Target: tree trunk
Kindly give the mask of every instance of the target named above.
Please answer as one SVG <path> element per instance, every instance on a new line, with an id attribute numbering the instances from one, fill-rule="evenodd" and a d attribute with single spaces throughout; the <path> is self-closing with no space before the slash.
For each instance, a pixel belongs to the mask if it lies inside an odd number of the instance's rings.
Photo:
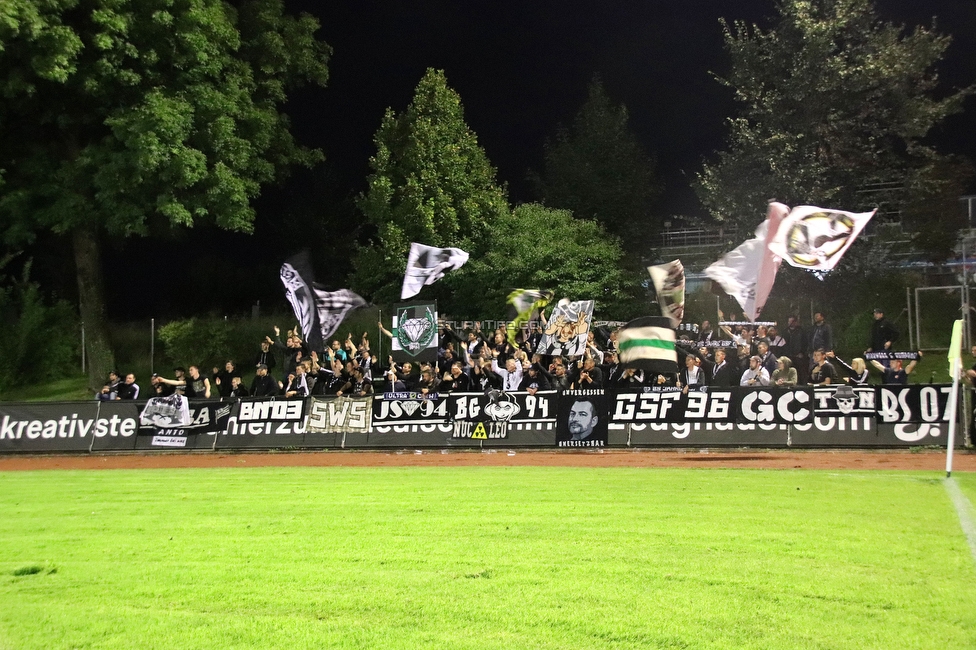
<path id="1" fill-rule="evenodd" d="M 97 233 L 87 227 L 76 227 L 73 232 L 73 244 L 75 256 L 79 294 L 79 304 L 80 314 L 84 327 L 89 389 L 98 390 L 106 383 L 109 372 L 115 369 L 115 360 L 109 337 L 107 320 L 105 314 L 105 305 L 100 247 Z"/>

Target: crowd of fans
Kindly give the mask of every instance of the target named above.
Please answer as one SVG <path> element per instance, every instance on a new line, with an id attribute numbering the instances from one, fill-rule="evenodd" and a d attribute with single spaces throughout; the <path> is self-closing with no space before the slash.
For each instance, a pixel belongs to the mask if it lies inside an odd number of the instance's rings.
<path id="1" fill-rule="evenodd" d="M 172 379 L 153 374 L 148 394 L 142 394 L 133 374 L 112 373 L 97 398 L 101 400 L 125 400 L 179 394 L 198 399 L 235 398 L 249 396 L 305 397 L 310 395 L 363 396 L 374 393 L 441 393 L 490 390 L 523 391 L 670 386 L 686 390 L 709 386 L 865 385 L 871 378 L 869 366 L 880 372 L 882 383 L 906 384 L 917 363 L 913 360 L 903 367 L 901 360 L 843 360 L 834 353 L 834 332 L 822 313 L 816 313 L 812 325 L 806 328 L 792 315 L 782 332 L 777 326 L 728 321 L 713 328 L 709 321 L 681 330 L 677 346 L 679 373 L 652 374 L 621 366 L 617 353 L 617 331 L 601 328 L 589 332 L 583 354 L 576 357 L 550 356 L 535 353 L 543 333 L 534 321 L 516 334 L 513 346 L 504 327 L 484 333 L 477 322 L 461 333 L 442 323 L 436 362 L 396 363 L 391 355 L 382 364 L 372 350 L 366 333 L 356 342 L 350 332 L 343 342 L 334 340 L 321 351 L 310 349 L 297 330 L 288 331 L 284 342 L 278 327 L 260 343 L 251 363 L 241 366 L 232 360 L 204 375 L 198 366 L 175 367 Z M 866 352 L 892 351 L 899 333 L 877 308 Z M 382 334 L 393 336 L 379 323 Z"/>

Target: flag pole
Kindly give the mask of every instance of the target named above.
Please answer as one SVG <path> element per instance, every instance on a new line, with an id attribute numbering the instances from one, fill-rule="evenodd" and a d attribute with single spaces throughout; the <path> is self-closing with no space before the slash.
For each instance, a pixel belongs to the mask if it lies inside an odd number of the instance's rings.
<path id="1" fill-rule="evenodd" d="M 383 367 L 383 361 L 382 348 L 383 332 L 378 328 L 377 339 L 379 348 L 378 349 L 377 361 L 378 367 Z M 382 311 L 381 307 L 378 311 L 378 322 L 381 326 L 382 316 Z"/>
<path id="2" fill-rule="evenodd" d="M 951 478 L 956 421 L 958 394 L 961 360 L 962 319 L 954 322 L 948 357 L 953 384 L 948 403 L 949 417 L 947 442 L 946 477 Z"/>

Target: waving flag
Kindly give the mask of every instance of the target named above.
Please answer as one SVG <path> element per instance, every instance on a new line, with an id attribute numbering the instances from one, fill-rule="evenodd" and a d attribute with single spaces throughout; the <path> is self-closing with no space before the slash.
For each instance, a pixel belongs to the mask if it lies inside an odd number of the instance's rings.
<path id="1" fill-rule="evenodd" d="M 551 291 L 547 291 L 523 289 L 517 289 L 508 295 L 508 302 L 514 309 L 515 313 L 514 318 L 507 324 L 507 337 L 509 342 L 513 347 L 517 347 L 515 336 L 524 322 L 531 320 L 533 313 L 549 304 L 555 294 Z"/>
<path id="2" fill-rule="evenodd" d="M 418 294 L 424 285 L 430 285 L 441 279 L 449 271 L 458 269 L 468 261 L 469 254 L 458 248 L 436 248 L 412 242 L 406 269 L 401 294 L 401 300 L 405 300 Z"/>
<path id="3" fill-rule="evenodd" d="M 286 292 L 286 297 L 291 305 L 309 346 L 313 350 L 320 351 L 324 349 L 324 343 L 338 328 L 349 311 L 365 305 L 365 300 L 348 289 L 342 289 L 332 292 L 327 291 L 314 283 L 307 251 L 303 251 L 283 264 L 280 271 L 280 276 Z"/>
<path id="4" fill-rule="evenodd" d="M 662 314 L 670 319 L 673 328 L 677 328 L 683 320 L 685 296 L 685 275 L 683 266 L 679 259 L 668 263 L 649 267 L 647 268 L 655 288 Z"/>
<path id="5" fill-rule="evenodd" d="M 876 212 L 854 213 L 809 206 L 800 206 L 795 208 L 784 218 L 781 226 L 775 234 L 771 234 L 770 251 L 793 266 L 813 271 L 829 271 L 833 269 Z"/>
<path id="6" fill-rule="evenodd" d="M 550 316 L 535 353 L 546 355 L 581 356 L 585 349 L 588 335 L 592 321 L 592 317 L 595 304 L 593 300 L 585 301 L 570 301 L 565 298 L 559 301 Z"/>
<path id="7" fill-rule="evenodd" d="M 675 348 L 675 331 L 670 325 L 670 319 L 666 317 L 643 317 L 631 321 L 617 331 L 617 339 L 620 361 L 623 366 L 641 369 L 648 373 L 678 373 L 677 356 Z"/>
<path id="8" fill-rule="evenodd" d="M 789 208 L 781 203 L 771 202 L 768 207 L 767 218 L 755 231 L 756 237 L 745 242 L 706 269 L 705 275 L 720 284 L 725 292 L 735 298 L 750 321 L 755 321 L 766 301 L 772 288 L 781 261 L 770 248 L 770 243 L 785 226 L 781 223 Z"/>

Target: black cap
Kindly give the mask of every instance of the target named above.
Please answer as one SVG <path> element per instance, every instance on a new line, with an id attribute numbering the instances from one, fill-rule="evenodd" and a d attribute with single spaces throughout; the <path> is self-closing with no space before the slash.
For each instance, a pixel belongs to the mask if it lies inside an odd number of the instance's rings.
<path id="1" fill-rule="evenodd" d="M 881 308 L 877 307 L 873 309 L 873 313 L 879 313 L 883 314 L 884 312 L 885 311 Z"/>

